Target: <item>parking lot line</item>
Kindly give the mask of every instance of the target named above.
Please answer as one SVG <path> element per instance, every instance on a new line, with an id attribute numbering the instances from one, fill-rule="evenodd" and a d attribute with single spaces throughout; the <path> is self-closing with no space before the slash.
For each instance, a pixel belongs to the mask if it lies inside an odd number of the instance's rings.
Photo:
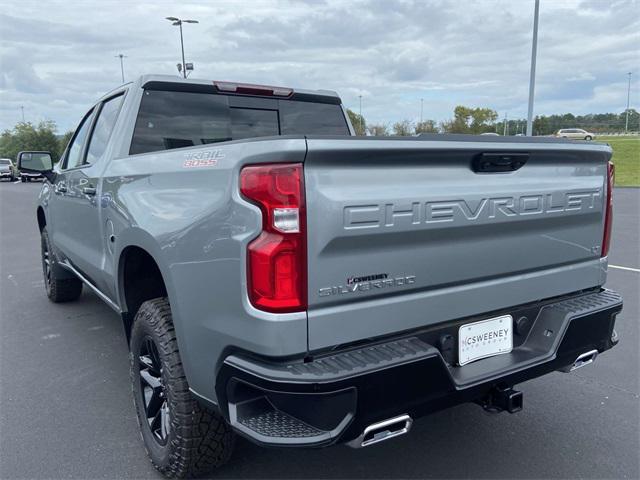
<path id="1" fill-rule="evenodd" d="M 613 265 L 609 265 L 609 268 L 617 269 L 635 272 L 638 273 L 640 273 L 640 269 L 622 266 Z"/>

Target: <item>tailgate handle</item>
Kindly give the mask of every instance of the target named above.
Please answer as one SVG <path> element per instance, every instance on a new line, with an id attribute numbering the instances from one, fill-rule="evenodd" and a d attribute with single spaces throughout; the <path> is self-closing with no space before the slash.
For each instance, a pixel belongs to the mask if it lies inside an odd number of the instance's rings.
<path id="1" fill-rule="evenodd" d="M 476 156 L 472 163 L 472 168 L 476 173 L 508 172 L 516 171 L 526 163 L 529 158 L 529 153 L 483 153 Z"/>

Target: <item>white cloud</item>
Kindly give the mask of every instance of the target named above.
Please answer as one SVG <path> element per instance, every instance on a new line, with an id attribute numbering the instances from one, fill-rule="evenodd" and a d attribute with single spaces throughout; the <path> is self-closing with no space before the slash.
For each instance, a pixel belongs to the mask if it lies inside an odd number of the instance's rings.
<path id="1" fill-rule="evenodd" d="M 430 0 L 223 1 L 204 2 L 38 1 L 2 3 L 0 19 L 0 129 L 8 128 L 20 119 L 21 104 L 28 120 L 54 119 L 63 131 L 73 127 L 94 100 L 120 83 L 119 53 L 124 53 L 127 80 L 144 73 L 174 73 L 180 58 L 178 31 L 164 17 L 197 18 L 201 24 L 184 26 L 186 57 L 196 65 L 194 77 L 337 90 L 347 105 L 357 111 L 362 94 L 363 114 L 371 122 L 391 122 L 406 118 L 417 120 L 420 110 L 420 98 L 424 99 L 424 118 L 447 119 L 456 104 L 493 107 L 512 118 L 525 115 L 527 102 L 533 1 L 486 0 L 477 2 Z M 626 103 L 626 72 L 635 71 L 632 103 L 637 106 L 640 57 L 640 6 L 637 1 L 567 0 L 560 2 L 542 0 L 536 93 L 536 114 L 622 111 Z"/>

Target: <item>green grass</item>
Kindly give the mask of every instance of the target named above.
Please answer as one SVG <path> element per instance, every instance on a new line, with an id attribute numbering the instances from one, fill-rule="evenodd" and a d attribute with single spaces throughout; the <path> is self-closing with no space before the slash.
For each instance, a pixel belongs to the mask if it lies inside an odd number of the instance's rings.
<path id="1" fill-rule="evenodd" d="M 610 144 L 613 150 L 613 155 L 612 159 L 615 165 L 615 186 L 640 186 L 640 136 L 634 136 L 627 137 L 617 136 L 598 136 L 594 141 L 605 142 Z"/>

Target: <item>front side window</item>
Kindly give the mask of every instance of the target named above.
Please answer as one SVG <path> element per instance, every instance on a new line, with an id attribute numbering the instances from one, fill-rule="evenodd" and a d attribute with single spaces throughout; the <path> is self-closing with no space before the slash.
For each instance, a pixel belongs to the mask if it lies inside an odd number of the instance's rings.
<path id="1" fill-rule="evenodd" d="M 64 168 L 72 168 L 80 166 L 82 163 L 82 155 L 93 116 L 93 108 L 84 118 L 79 128 L 77 129 L 73 139 L 68 148 L 68 152 L 65 163 Z"/>
<path id="2" fill-rule="evenodd" d="M 123 95 L 119 95 L 104 102 L 97 118 L 93 132 L 89 141 L 89 146 L 87 152 L 86 163 L 92 164 L 100 158 L 104 152 L 116 122 L 118 113 L 124 97 Z"/>

